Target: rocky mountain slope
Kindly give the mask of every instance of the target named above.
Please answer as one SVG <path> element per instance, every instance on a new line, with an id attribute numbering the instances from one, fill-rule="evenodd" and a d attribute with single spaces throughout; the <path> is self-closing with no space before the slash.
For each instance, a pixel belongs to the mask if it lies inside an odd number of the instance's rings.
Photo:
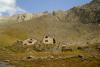
<path id="1" fill-rule="evenodd" d="M 34 67 L 32 66 L 39 67 L 67 67 L 65 66 L 70 67 L 100 67 L 100 0 L 94 0 L 89 3 L 82 6 L 76 7 L 73 8 L 67 11 L 56 11 L 58 12 L 53 11 L 52 13 L 44 12 L 45 13 L 31 14 L 30 13 L 24 14 L 20 14 L 13 16 L 4 17 L 0 17 L 0 57 L 1 65 L 5 65 L 6 61 L 8 66 L 10 65 L 8 63 L 15 65 L 17 67 Z M 48 44 L 44 43 L 46 40 L 46 38 L 50 40 L 47 41 L 53 41 Z"/>
<path id="2" fill-rule="evenodd" d="M 80 46 L 87 45 L 95 43 L 100 43 L 100 1 L 98 0 L 94 0 L 89 3 L 85 5 L 77 7 L 75 7 L 67 11 L 59 11 L 55 12 L 55 11 L 51 13 L 46 12 L 38 14 L 24 14 L 13 16 L 14 20 L 10 20 L 8 21 L 13 23 L 7 23 L 0 27 L 0 42 L 4 44 L 11 44 L 17 40 L 19 40 L 33 37 L 41 41 L 44 35 L 49 35 L 55 38 L 57 42 L 62 44 L 69 45 L 78 45 Z"/>

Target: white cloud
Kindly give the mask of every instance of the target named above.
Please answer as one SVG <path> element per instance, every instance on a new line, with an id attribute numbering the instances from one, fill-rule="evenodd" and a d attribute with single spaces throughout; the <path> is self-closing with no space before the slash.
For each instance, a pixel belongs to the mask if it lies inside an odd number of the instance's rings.
<path id="1" fill-rule="evenodd" d="M 16 6 L 16 0 L 0 0 L 0 16 L 5 15 L 3 14 L 9 15 L 13 15 L 19 13 L 25 13 L 26 11 L 18 6 Z"/>

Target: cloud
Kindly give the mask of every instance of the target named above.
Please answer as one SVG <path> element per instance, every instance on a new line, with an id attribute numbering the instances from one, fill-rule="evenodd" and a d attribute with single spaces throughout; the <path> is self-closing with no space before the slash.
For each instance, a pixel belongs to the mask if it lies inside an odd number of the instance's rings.
<path id="1" fill-rule="evenodd" d="M 16 6 L 16 0 L 0 0 L 0 16 L 5 15 L 11 15 L 9 16 L 20 13 L 25 13 L 26 11 L 20 7 L 18 6 Z"/>

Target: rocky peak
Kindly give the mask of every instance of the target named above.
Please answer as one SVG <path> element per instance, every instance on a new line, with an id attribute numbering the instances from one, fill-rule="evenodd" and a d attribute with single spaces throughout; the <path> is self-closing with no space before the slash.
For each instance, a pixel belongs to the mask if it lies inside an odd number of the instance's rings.
<path id="1" fill-rule="evenodd" d="M 93 0 L 92 3 L 100 3 L 100 0 Z"/>
<path id="2" fill-rule="evenodd" d="M 69 15 L 75 14 L 74 15 L 73 17 L 78 17 L 79 21 L 81 21 L 81 23 L 86 23 L 87 25 L 87 23 L 100 24 L 100 0 L 94 0 L 89 3 L 85 5 L 79 7 L 75 7 L 70 10 L 70 14 Z"/>

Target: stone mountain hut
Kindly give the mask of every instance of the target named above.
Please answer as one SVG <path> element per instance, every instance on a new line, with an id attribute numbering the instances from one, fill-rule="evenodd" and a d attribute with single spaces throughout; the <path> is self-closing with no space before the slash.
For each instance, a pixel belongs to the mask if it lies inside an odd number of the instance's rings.
<path id="1" fill-rule="evenodd" d="M 44 37 L 42 42 L 45 44 L 55 44 L 56 43 L 55 39 L 49 36 L 46 36 Z"/>
<path id="2" fill-rule="evenodd" d="M 38 41 L 35 39 L 29 38 L 31 39 L 27 39 L 23 41 L 23 45 L 33 45 Z"/>

